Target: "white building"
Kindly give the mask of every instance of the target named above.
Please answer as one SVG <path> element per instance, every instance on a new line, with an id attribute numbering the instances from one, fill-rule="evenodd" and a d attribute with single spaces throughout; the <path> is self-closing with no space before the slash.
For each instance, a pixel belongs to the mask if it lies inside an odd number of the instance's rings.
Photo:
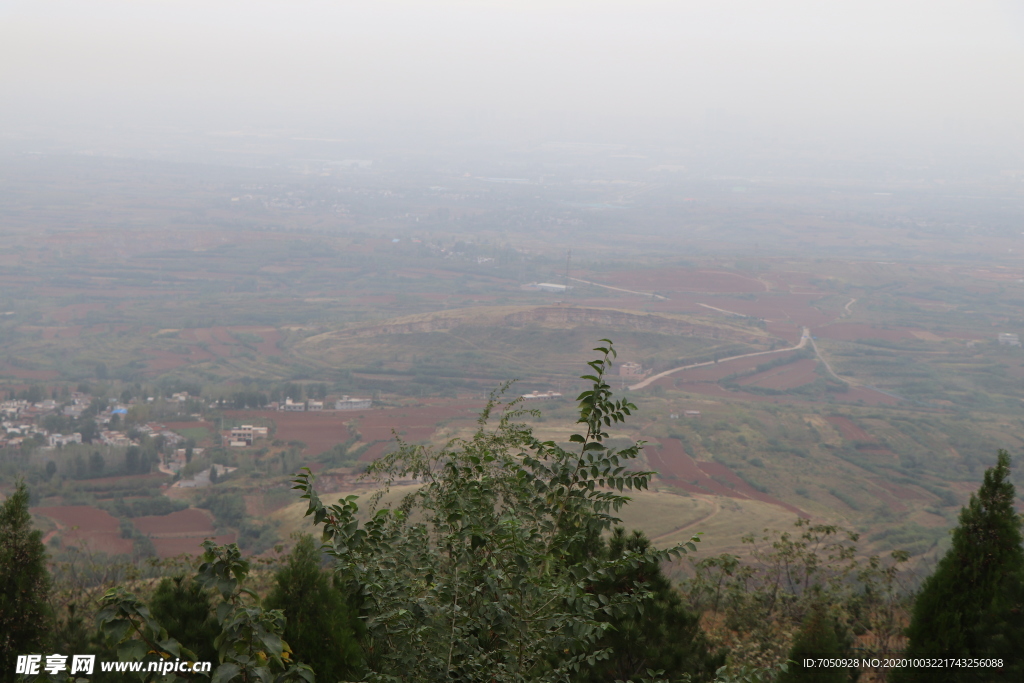
<path id="1" fill-rule="evenodd" d="M 236 442 L 244 442 L 244 445 L 251 445 L 255 440 L 268 438 L 268 428 L 264 427 L 248 425 L 243 425 L 231 429 L 229 437 L 232 446 Z"/>
<path id="2" fill-rule="evenodd" d="M 1021 346 L 1021 342 L 1017 333 L 1000 333 L 998 336 L 998 341 L 999 345 L 1012 346 Z"/>
<path id="3" fill-rule="evenodd" d="M 624 362 L 619 365 L 619 376 L 631 376 L 633 377 L 643 375 L 643 368 L 640 363 L 632 362 Z"/>
<path id="4" fill-rule="evenodd" d="M 534 391 L 534 392 L 521 396 L 525 400 L 553 400 L 563 398 L 561 393 L 549 391 L 544 393 Z"/>
<path id="5" fill-rule="evenodd" d="M 48 435 L 47 439 L 49 447 L 64 446 L 72 443 L 81 444 L 82 442 L 82 435 L 76 432 L 70 435 L 54 434 Z"/>
<path id="6" fill-rule="evenodd" d="M 279 406 L 279 410 L 286 411 L 293 411 L 300 412 L 306 410 L 306 406 L 304 402 L 293 402 L 290 398 L 286 398 L 285 402 Z"/>
<path id="7" fill-rule="evenodd" d="M 340 399 L 335 402 L 335 410 L 355 410 L 368 409 L 372 407 L 372 400 L 369 398 L 356 398 L 345 395 Z"/>

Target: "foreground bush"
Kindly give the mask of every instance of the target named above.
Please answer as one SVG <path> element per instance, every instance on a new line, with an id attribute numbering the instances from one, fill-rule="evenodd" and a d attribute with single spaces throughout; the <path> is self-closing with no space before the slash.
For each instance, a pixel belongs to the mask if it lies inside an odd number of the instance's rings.
<path id="1" fill-rule="evenodd" d="M 528 428 L 514 421 L 524 413 L 506 409 L 492 429 L 488 423 L 498 404 L 496 395 L 488 402 L 472 439 L 455 439 L 438 451 L 407 444 L 369 468 L 386 486 L 399 479 L 416 478 L 424 483 L 393 509 L 381 508 L 365 526 L 357 522 L 355 495 L 328 507 L 317 496 L 308 470 L 294 480 L 336 563 L 336 572 L 361 596 L 366 628 L 364 651 L 368 681 L 444 681 L 519 683 L 567 680 L 608 659 L 612 650 L 602 642 L 614 619 L 640 614 L 655 596 L 651 584 L 636 573 L 693 549 L 698 538 L 664 551 L 642 544 L 620 548 L 617 554 L 587 552 L 589 546 L 619 520 L 613 515 L 629 501 L 622 491 L 645 489 L 653 473 L 629 469 L 643 444 L 616 451 L 604 445 L 609 426 L 623 422 L 636 406 L 613 398 L 605 377 L 615 353 L 609 341 L 592 363 L 591 388 L 579 396 L 581 432 L 571 436 L 572 449 L 536 439 Z M 618 585 L 620 590 L 597 591 L 601 585 Z"/>

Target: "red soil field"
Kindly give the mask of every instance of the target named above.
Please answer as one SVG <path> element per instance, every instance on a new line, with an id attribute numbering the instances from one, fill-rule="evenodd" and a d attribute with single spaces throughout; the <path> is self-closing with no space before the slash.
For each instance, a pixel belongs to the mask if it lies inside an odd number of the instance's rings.
<path id="1" fill-rule="evenodd" d="M 16 367 L 4 362 L 0 362 L 0 377 L 5 376 L 13 377 L 17 379 L 44 380 L 51 380 L 56 378 L 60 374 L 56 371 L 44 370 L 32 370 Z"/>
<path id="2" fill-rule="evenodd" d="M 583 278 L 604 284 L 648 292 L 655 291 L 663 293 L 667 292 L 688 291 L 734 293 L 766 291 L 765 285 L 753 277 L 722 271 L 717 271 L 663 268 L 639 271 L 603 272 L 597 275 Z"/>
<path id="3" fill-rule="evenodd" d="M 798 343 L 801 337 L 802 333 L 801 327 L 795 323 L 784 321 L 773 321 L 766 324 L 766 330 L 769 334 L 787 341 L 794 345 Z"/>
<path id="4" fill-rule="evenodd" d="M 66 324 L 74 320 L 84 319 L 89 311 L 98 311 L 106 309 L 106 303 L 85 303 L 73 304 L 54 309 L 48 313 L 49 317 L 58 322 Z"/>
<path id="5" fill-rule="evenodd" d="M 862 402 L 867 405 L 893 405 L 898 404 L 902 401 L 894 397 L 866 387 L 851 387 L 848 391 L 841 394 L 837 394 L 838 400 L 845 402 Z"/>
<path id="6" fill-rule="evenodd" d="M 878 339 L 888 341 L 897 341 L 911 339 L 916 339 L 909 328 L 901 328 L 885 329 L 861 323 L 836 323 L 814 330 L 815 336 L 843 341 L 854 341 L 858 339 Z"/>
<path id="7" fill-rule="evenodd" d="M 802 517 L 807 517 L 806 513 L 796 507 L 786 503 L 768 494 L 756 490 L 737 476 L 725 466 L 719 463 L 698 462 L 700 469 L 709 475 L 728 481 L 732 486 L 732 490 L 739 495 L 734 497 L 744 497 L 779 506 Z"/>
<path id="8" fill-rule="evenodd" d="M 159 536 L 175 535 L 179 536 L 214 535 L 214 527 L 208 514 L 196 508 L 189 508 L 161 516 L 148 516 L 138 517 L 132 520 L 135 526 L 142 532 L 148 535 Z"/>
<path id="9" fill-rule="evenodd" d="M 257 417 L 272 420 L 277 427 L 273 438 L 282 441 L 300 441 L 306 444 L 305 454 L 317 455 L 350 438 L 347 422 L 353 420 L 358 413 L 370 411 L 322 411 L 303 412 L 235 410 L 225 411 L 226 415 L 245 421 Z"/>
<path id="10" fill-rule="evenodd" d="M 91 506 L 77 505 L 71 506 L 36 507 L 29 510 L 34 514 L 42 515 L 50 518 L 62 526 L 70 528 L 77 525 L 82 531 L 102 533 L 119 530 L 119 523 L 117 519 L 105 511 Z"/>
<path id="11" fill-rule="evenodd" d="M 657 439 L 658 446 L 650 444 L 643 449 L 652 469 L 658 472 L 660 476 L 672 485 L 694 493 L 714 493 L 734 498 L 733 491 L 712 480 L 703 472 L 686 452 L 677 439 Z"/>
<path id="12" fill-rule="evenodd" d="M 482 407 L 481 402 L 452 402 L 445 404 L 432 404 L 408 408 L 397 408 L 389 410 L 358 411 L 362 414 L 354 427 L 362 436 L 363 441 L 392 440 L 392 429 L 398 432 L 403 439 L 409 441 L 428 439 L 442 422 L 461 419 L 467 421 L 476 419 L 478 410 Z"/>
<path id="13" fill-rule="evenodd" d="M 784 390 L 795 388 L 813 382 L 817 377 L 816 368 L 818 362 L 814 359 L 804 359 L 747 377 L 739 380 L 739 384 L 747 386 L 756 386 L 773 389 Z"/>
<path id="14" fill-rule="evenodd" d="M 879 478 L 872 478 L 868 480 L 878 486 L 884 489 L 897 498 L 903 500 L 930 500 L 935 497 L 931 494 L 923 491 L 889 482 Z"/>
<path id="15" fill-rule="evenodd" d="M 775 505 L 804 517 L 808 516 L 800 509 L 761 492 L 735 475 L 728 467 L 719 463 L 699 463 L 690 458 L 679 439 L 671 438 L 658 438 L 656 446 L 647 446 L 644 452 L 651 467 L 662 477 L 673 482 L 671 484 L 694 494 L 715 494 L 730 498 L 749 499 Z M 713 476 L 727 480 L 733 486 L 726 486 L 711 478 Z"/>
<path id="16" fill-rule="evenodd" d="M 58 338 L 65 339 L 76 339 L 84 334 L 84 333 L 87 328 L 81 325 L 73 325 L 61 328 L 57 335 Z"/>
<path id="17" fill-rule="evenodd" d="M 131 554 L 133 547 L 133 540 L 121 538 L 118 520 L 105 511 L 91 506 L 53 506 L 32 508 L 31 513 L 47 517 L 55 521 L 60 529 L 59 535 L 64 545 L 86 546 L 94 551 L 112 554 Z"/>
<path id="18" fill-rule="evenodd" d="M 767 494 L 759 492 L 741 479 L 725 466 L 718 463 L 696 462 L 685 451 L 679 439 L 663 439 L 659 438 L 655 447 L 649 446 L 643 450 L 652 468 L 672 486 L 694 493 L 710 493 L 733 498 L 757 500 L 779 506 L 796 514 L 806 517 L 805 513 L 799 509 Z M 726 480 L 731 486 L 725 486 L 710 477 Z"/>
<path id="19" fill-rule="evenodd" d="M 871 495 L 882 502 L 894 513 L 901 513 L 906 511 L 906 506 L 902 503 L 900 499 L 893 495 L 886 487 L 881 486 L 877 486 L 869 490 Z"/>
<path id="20" fill-rule="evenodd" d="M 174 369 L 193 361 L 189 356 L 167 351 L 150 351 L 151 358 L 146 361 L 146 365 L 149 370 L 162 373 Z"/>
<path id="21" fill-rule="evenodd" d="M 874 437 L 845 417 L 837 416 L 829 416 L 824 419 L 837 428 L 843 438 L 850 441 L 877 441 Z"/>
<path id="22" fill-rule="evenodd" d="M 383 455 L 390 444 L 387 442 L 380 442 L 372 445 L 365 451 L 360 456 L 359 460 L 362 462 L 371 462 L 379 458 Z"/>
<path id="23" fill-rule="evenodd" d="M 203 553 L 202 543 L 207 537 L 195 536 L 179 537 L 155 538 L 151 539 L 159 558 L 166 558 L 184 554 L 188 555 L 197 556 Z M 213 541 L 220 545 L 236 542 L 236 537 L 234 533 L 213 537 Z"/>

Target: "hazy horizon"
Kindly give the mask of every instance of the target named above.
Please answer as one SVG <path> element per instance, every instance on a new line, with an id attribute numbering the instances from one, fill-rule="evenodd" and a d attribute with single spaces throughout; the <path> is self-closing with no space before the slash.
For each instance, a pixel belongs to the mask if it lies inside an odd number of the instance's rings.
<path id="1" fill-rule="evenodd" d="M 1009 165 L 1024 147 L 1024 6 L 1010 2 L 864 2 L 843 6 L 799 1 L 655 2 L 381 2 L 370 4 L 312 2 L 100 2 L 8 2 L 0 12 L 0 85 L 5 93 L 2 139 L 86 144 L 102 138 L 146 150 L 167 138 L 254 135 L 370 142 L 529 144 L 555 141 L 644 145 L 700 145 L 709 154 L 734 148 L 777 156 L 799 155 L 802 150 L 867 158 L 904 154 L 944 157 L 990 157 Z"/>

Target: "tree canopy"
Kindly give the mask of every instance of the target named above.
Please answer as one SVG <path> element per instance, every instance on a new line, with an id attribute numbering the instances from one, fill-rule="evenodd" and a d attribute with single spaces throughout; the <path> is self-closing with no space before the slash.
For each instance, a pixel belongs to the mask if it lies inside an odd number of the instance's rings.
<path id="1" fill-rule="evenodd" d="M 922 587 L 916 600 L 908 633 L 907 657 L 938 657 L 1003 658 L 1007 664 L 1000 670 L 985 668 L 983 679 L 989 681 L 1024 681 L 1024 663 L 1018 655 L 1024 650 L 1024 550 L 1022 546 L 1021 521 L 1014 509 L 1014 487 L 1009 481 L 1010 455 L 1002 449 L 995 467 L 988 469 L 978 492 L 961 511 L 958 526 L 953 530 L 951 547 Z M 921 669 L 899 669 L 892 678 L 897 682 L 979 680 L 977 670 Z"/>
<path id="2" fill-rule="evenodd" d="M 311 666 L 321 681 L 354 680 L 359 672 L 362 657 L 355 637 L 360 625 L 355 611 L 349 604 L 342 590 L 320 566 L 321 552 L 310 535 L 300 537 L 285 566 L 276 573 L 274 587 L 263 603 L 266 608 L 283 610 L 286 620 L 283 636 L 292 648 L 292 657 Z"/>
<path id="3" fill-rule="evenodd" d="M 643 443 L 619 450 L 607 447 L 608 428 L 625 420 L 636 407 L 627 401 L 613 399 L 605 376 L 616 353 L 608 341 L 584 378 L 592 387 L 578 396 L 580 432 L 570 437 L 568 446 L 535 438 L 528 427 L 515 421 L 525 414 L 512 402 L 492 427 L 489 417 L 500 407 L 498 394 L 492 395 L 471 438 L 453 440 L 439 450 L 405 444 L 369 468 L 387 487 L 400 479 L 414 478 L 424 483 L 394 508 L 381 508 L 364 525 L 358 521 L 355 495 L 328 506 L 317 496 L 309 470 L 294 479 L 316 524 L 323 526 L 323 539 L 339 574 L 359 589 L 366 618 L 368 682 L 446 680 L 510 683 L 562 681 L 608 658 L 611 650 L 600 643 L 612 623 L 605 618 L 637 614 L 654 595 L 650 583 L 628 574 L 694 549 L 698 537 L 672 549 L 624 548 L 617 558 L 580 552 L 590 541 L 619 522 L 615 514 L 629 499 L 622 492 L 647 488 L 652 473 L 631 468 Z M 595 586 L 626 580 L 629 590 L 600 592 Z"/>
<path id="4" fill-rule="evenodd" d="M 41 539 L 41 531 L 33 530 L 29 508 L 29 493 L 23 480 L 0 508 L 0 670 L 3 676 L 13 675 L 16 655 L 37 652 L 48 642 L 51 631 L 51 615 L 48 604 L 50 578 L 45 564 L 46 554 Z"/>

